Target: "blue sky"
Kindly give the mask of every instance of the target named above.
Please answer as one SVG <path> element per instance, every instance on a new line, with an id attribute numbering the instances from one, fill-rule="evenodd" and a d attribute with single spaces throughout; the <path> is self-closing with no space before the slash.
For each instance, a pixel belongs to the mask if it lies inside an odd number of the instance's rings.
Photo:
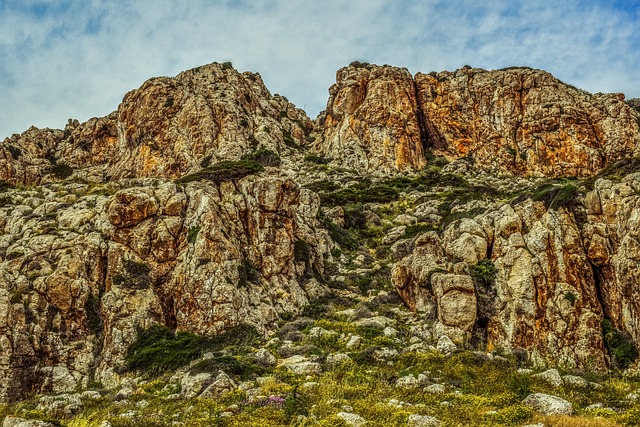
<path id="1" fill-rule="evenodd" d="M 0 139 L 33 126 L 63 128 L 68 118 L 83 120 L 115 111 L 124 94 L 155 75 L 174 75 L 186 69 L 212 62 L 232 61 L 236 69 L 260 72 L 271 93 L 281 93 L 313 117 L 325 107 L 329 86 L 334 82 L 336 70 L 355 60 L 407 67 L 412 73 L 455 69 L 467 65 L 491 69 L 520 65 L 544 69 L 564 81 L 592 92 L 624 92 L 628 98 L 640 97 L 640 0 L 599 1 L 495 0 L 486 3 L 475 0 L 181 0 L 0 0 Z"/>

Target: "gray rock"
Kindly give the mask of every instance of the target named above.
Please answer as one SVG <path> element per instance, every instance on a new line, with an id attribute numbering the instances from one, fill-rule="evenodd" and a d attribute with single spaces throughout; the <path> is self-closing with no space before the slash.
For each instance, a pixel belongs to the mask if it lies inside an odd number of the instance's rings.
<path id="1" fill-rule="evenodd" d="M 559 387 L 563 385 L 563 380 L 559 373 L 557 369 L 549 369 L 549 370 L 530 376 L 533 378 L 539 379 L 554 387 Z"/>
<path id="2" fill-rule="evenodd" d="M 419 387 L 420 383 L 420 382 L 415 376 L 410 374 L 410 375 L 405 376 L 401 377 L 396 380 L 396 387 L 408 389 L 413 389 Z"/>
<path id="3" fill-rule="evenodd" d="M 445 335 L 442 335 L 438 340 L 437 346 L 436 347 L 438 351 L 444 354 L 449 354 L 457 350 L 457 347 L 449 337 Z"/>
<path id="4" fill-rule="evenodd" d="M 224 372 L 221 371 L 216 377 L 214 382 L 205 389 L 199 396 L 205 398 L 217 398 L 236 389 L 237 387 L 236 383 Z"/>
<path id="5" fill-rule="evenodd" d="M 255 355 L 256 361 L 260 364 L 264 366 L 272 366 L 276 364 L 277 362 L 277 358 L 270 352 L 267 349 L 263 348 L 259 350 L 255 353 Z"/>
<path id="6" fill-rule="evenodd" d="M 566 376 L 562 376 L 562 381 L 563 381 L 565 385 L 577 388 L 586 388 L 590 385 L 589 384 L 585 379 L 579 376 L 571 375 L 564 375 Z"/>
<path id="7" fill-rule="evenodd" d="M 424 391 L 429 393 L 432 394 L 444 394 L 446 391 L 445 386 L 442 384 L 432 384 L 432 385 L 425 387 Z"/>
<path id="8" fill-rule="evenodd" d="M 47 422 L 36 420 L 28 420 L 16 417 L 11 416 L 7 416 L 4 420 L 2 426 L 5 427 L 55 427 L 55 425 Z"/>
<path id="9" fill-rule="evenodd" d="M 431 416 L 415 414 L 413 414 L 408 417 L 407 427 L 439 427 L 442 423 L 436 418 Z"/>
<path id="10" fill-rule="evenodd" d="M 214 381 L 212 373 L 200 373 L 195 375 L 188 374 L 183 377 L 181 383 L 181 396 L 184 398 L 189 399 L 193 398 L 197 396 L 207 387 Z"/>
<path id="11" fill-rule="evenodd" d="M 341 418 L 348 426 L 353 427 L 360 427 L 366 425 L 366 420 L 359 415 L 353 413 L 347 412 L 337 412 L 337 417 Z"/>
<path id="12" fill-rule="evenodd" d="M 344 353 L 335 353 L 327 356 L 326 361 L 327 364 L 335 366 L 340 365 L 346 362 L 351 360 L 350 356 L 348 354 Z"/>
<path id="13" fill-rule="evenodd" d="M 573 408 L 571 403 L 559 397 L 541 393 L 534 393 L 526 397 L 523 401 L 525 405 L 544 415 L 573 415 Z"/>

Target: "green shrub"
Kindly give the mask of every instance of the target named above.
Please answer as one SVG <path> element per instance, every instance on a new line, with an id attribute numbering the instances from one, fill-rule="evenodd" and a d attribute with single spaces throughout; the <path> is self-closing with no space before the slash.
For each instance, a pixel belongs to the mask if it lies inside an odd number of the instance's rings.
<path id="1" fill-rule="evenodd" d="M 201 160 L 200 165 L 202 168 L 206 168 L 209 166 L 212 159 L 212 155 L 207 155 Z"/>
<path id="2" fill-rule="evenodd" d="M 608 319 L 603 319 L 601 322 L 605 344 L 613 360 L 614 366 L 620 369 L 627 369 L 638 357 L 638 351 L 633 340 L 629 334 L 623 331 L 616 329 Z"/>
<path id="3" fill-rule="evenodd" d="M 496 274 L 497 270 L 492 260 L 485 258 L 480 261 L 475 265 L 471 269 L 471 275 L 475 282 L 485 287 L 491 287 L 495 282 Z"/>
<path id="4" fill-rule="evenodd" d="M 214 337 L 206 337 L 183 331 L 174 333 L 164 326 L 155 325 L 145 330 L 139 331 L 137 339 L 129 348 L 125 359 L 127 370 L 143 372 L 150 376 L 156 376 L 166 372 L 175 370 L 191 362 L 199 357 L 206 351 L 217 352 L 228 346 L 245 347 L 255 344 L 259 337 L 258 332 L 252 326 L 240 325 Z"/>
<path id="5" fill-rule="evenodd" d="M 200 226 L 193 226 L 189 228 L 187 238 L 188 243 L 193 244 L 196 240 L 201 228 Z"/>
<path id="6" fill-rule="evenodd" d="M 241 160 L 245 161 L 254 162 L 263 166 L 272 166 L 276 167 L 281 165 L 281 160 L 278 154 L 273 151 L 268 149 L 264 147 L 259 147 L 257 150 L 251 153 L 244 155 Z"/>
<path id="7" fill-rule="evenodd" d="M 316 155 L 310 154 L 306 156 L 305 155 L 304 161 L 317 164 L 328 164 L 330 163 L 332 159 Z"/>
<path id="8" fill-rule="evenodd" d="M 297 238 L 294 243 L 294 255 L 295 261 L 299 263 L 301 262 L 308 263 L 311 253 L 311 249 L 310 245 L 306 242 Z"/>
<path id="9" fill-rule="evenodd" d="M 242 356 L 218 356 L 213 358 L 202 360 L 189 369 L 192 374 L 196 374 L 206 372 L 214 373 L 221 370 L 230 375 L 237 376 L 244 380 L 257 377 L 262 375 L 268 371 L 265 367 L 259 365 L 249 358 Z"/>
<path id="10" fill-rule="evenodd" d="M 117 274 L 112 277 L 113 283 L 119 286 L 134 289 L 147 289 L 151 286 L 150 267 L 144 263 L 126 259 L 125 258 L 122 262 L 124 274 Z"/>
<path id="11" fill-rule="evenodd" d="M 253 265 L 250 261 L 245 259 L 238 266 L 238 274 L 239 278 L 238 287 L 246 287 L 249 282 L 255 283 L 259 277 L 259 272 Z"/>
<path id="12" fill-rule="evenodd" d="M 181 177 L 175 181 L 180 184 L 185 184 L 193 181 L 208 180 L 215 183 L 220 183 L 226 181 L 238 180 L 246 176 L 254 174 L 264 170 L 264 166 L 252 161 L 243 160 L 239 161 L 223 161 L 194 173 Z"/>
<path id="13" fill-rule="evenodd" d="M 72 175 L 73 173 L 73 168 L 63 163 L 53 164 L 49 172 L 57 178 L 61 179 L 65 179 Z"/>
<path id="14" fill-rule="evenodd" d="M 305 187 L 317 193 L 322 192 L 331 192 L 336 190 L 340 188 L 336 183 L 330 180 L 325 179 L 325 180 L 316 181 L 309 184 L 305 185 Z"/>

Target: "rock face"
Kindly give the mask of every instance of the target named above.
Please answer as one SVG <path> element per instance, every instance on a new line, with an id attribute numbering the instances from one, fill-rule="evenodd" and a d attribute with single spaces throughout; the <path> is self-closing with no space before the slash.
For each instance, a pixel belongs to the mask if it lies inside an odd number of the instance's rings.
<path id="1" fill-rule="evenodd" d="M 326 111 L 320 116 L 318 125 L 320 136 L 317 148 L 323 155 L 336 159 L 340 164 L 363 173 L 386 174 L 396 171 L 419 169 L 426 165 L 421 138 L 419 114 L 413 80 L 409 72 L 405 69 L 387 66 L 382 67 L 366 64 L 354 63 L 337 71 L 336 82 L 329 90 L 330 95 Z"/>
<path id="2" fill-rule="evenodd" d="M 456 71 L 425 74 L 418 73 L 415 77 L 419 104 L 424 116 L 429 146 L 444 154 L 455 158 L 472 156 L 479 164 L 524 175 L 551 176 L 590 176 L 607 164 L 624 157 L 635 150 L 636 154 L 640 153 L 640 138 L 636 111 L 624 102 L 624 94 L 590 94 L 562 83 L 546 72 L 524 68 L 517 68 L 493 71 L 465 67 Z"/>
<path id="3" fill-rule="evenodd" d="M 171 182 L 133 181 L 123 188 L 105 187 L 102 195 L 89 194 L 87 185 L 38 187 L 41 193 L 12 191 L 5 194 L 7 204 L 0 209 L 0 222 L 4 231 L 1 246 L 4 260 L 0 265 L 0 399 L 21 398 L 33 392 L 70 390 L 85 385 L 91 376 L 107 384 L 112 381 L 139 329 L 158 323 L 174 328 L 211 336 L 239 324 L 250 324 L 263 331 L 270 328 L 284 315 L 296 314 L 310 299 L 305 287 L 317 294 L 318 288 L 310 272 L 323 272 L 323 257 L 319 254 L 329 252 L 331 243 L 325 231 L 320 230 L 315 218 L 319 205 L 317 196 L 285 177 L 265 174 L 217 184 L 194 182 L 180 188 Z M 306 256 L 302 258 L 294 252 L 297 242 L 305 242 Z"/>
<path id="4" fill-rule="evenodd" d="M 410 307 L 430 313 L 438 319 L 433 328 L 437 336 L 448 335 L 454 342 L 470 338 L 472 331 L 481 332 L 488 347 L 508 350 L 525 349 L 534 363 L 544 366 L 549 364 L 603 370 L 609 365 L 604 347 L 602 320 L 607 319 L 618 329 L 628 333 L 638 343 L 638 304 L 635 284 L 639 282 L 638 236 L 640 213 L 640 173 L 627 176 L 617 185 L 605 179 L 595 181 L 595 189 L 584 197 L 586 207 L 548 209 L 543 202 L 534 202 L 530 199 L 515 205 L 508 204 L 479 216 L 454 222 L 444 232 L 442 241 L 432 232 L 417 238 L 415 250 L 397 264 L 393 272 L 393 281 L 400 294 Z M 488 282 L 453 273 L 478 271 L 483 256 L 488 258 L 495 267 L 495 279 Z M 461 264 L 451 263 L 455 259 L 463 260 Z"/>
<path id="5" fill-rule="evenodd" d="M 524 351 L 535 364 L 597 370 L 611 368 L 602 324 L 638 344 L 640 339 L 640 175 L 637 161 L 617 176 L 559 190 L 576 196 L 571 204 L 551 203 L 529 197 L 495 203 L 477 200 L 481 212 L 452 222 L 433 232 L 446 214 L 465 216 L 464 210 L 441 212 L 442 200 L 422 201 L 428 192 L 442 199 L 463 198 L 448 186 L 477 169 L 531 176 L 592 175 L 621 157 L 640 154 L 638 109 L 618 95 L 591 95 L 563 84 L 544 72 L 526 69 L 487 71 L 472 68 L 412 77 L 406 69 L 355 63 L 338 71 L 325 113 L 314 123 L 283 97 L 269 94 L 258 74 L 237 72 L 230 65 L 214 63 L 170 77 L 153 78 L 125 96 L 117 112 L 82 123 L 71 119 L 64 130 L 31 128 L 0 143 L 0 346 L 0 400 L 18 399 L 46 391 L 62 392 L 84 387 L 92 380 L 114 385 L 129 347 L 141 330 L 160 323 L 170 329 L 212 336 L 244 323 L 266 334 L 329 291 L 324 284 L 352 283 L 362 290 L 390 279 L 406 305 L 424 316 L 424 332 L 445 354 L 467 347 Z M 344 190 L 345 201 L 360 191 L 375 200 L 393 197 L 394 206 L 320 206 L 320 195 L 300 185 L 310 182 Z M 475 158 L 475 167 L 462 160 L 433 173 L 419 191 L 395 191 L 417 177 L 435 153 L 452 158 Z M 376 316 L 355 325 L 380 329 L 392 340 L 400 333 L 386 317 Z M 303 360 L 289 366 L 295 373 L 316 374 L 323 368 L 318 362 Z M 210 397 L 236 386 L 224 378 L 207 378 Z M 331 164 L 310 168 L 305 153 L 331 157 Z M 372 355 L 381 361 L 398 355 L 397 349 L 381 348 Z M 364 246 L 358 239 L 371 241 L 391 253 Z M 353 334 L 346 346 L 357 349 L 361 339 Z M 446 177 L 445 183 L 433 184 L 435 173 Z M 259 165 L 250 159 L 260 154 L 268 158 Z M 374 191 L 355 185 L 370 182 Z"/>
<path id="6" fill-rule="evenodd" d="M 306 137 L 313 125 L 304 113 L 280 95 L 272 96 L 264 85 L 260 76 L 250 72 L 240 73 L 227 64 L 214 63 L 184 72 L 173 78 L 166 77 L 152 78 L 125 96 L 117 111 L 103 118 L 95 118 L 81 124 L 71 119 L 64 131 L 32 128 L 21 135 L 15 135 L 5 141 L 0 152 L 0 180 L 13 184 L 33 185 L 57 180 L 69 174 L 94 182 L 100 182 L 127 177 L 160 177 L 175 178 L 221 160 L 235 160 L 260 147 L 269 149 L 277 153 L 290 152 L 296 147 L 306 144 Z"/>

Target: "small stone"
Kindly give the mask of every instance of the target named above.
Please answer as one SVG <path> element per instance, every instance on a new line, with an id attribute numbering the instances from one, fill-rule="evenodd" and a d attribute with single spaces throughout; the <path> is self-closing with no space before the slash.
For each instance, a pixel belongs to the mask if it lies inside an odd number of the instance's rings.
<path id="1" fill-rule="evenodd" d="M 387 337 L 395 337 L 398 335 L 398 331 L 395 329 L 389 326 L 385 328 L 384 327 L 383 334 Z"/>
<path id="2" fill-rule="evenodd" d="M 255 355 L 256 361 L 260 364 L 264 366 L 272 366 L 276 364 L 277 362 L 277 358 L 270 352 L 267 349 L 263 348 L 259 350 L 255 353 Z"/>
<path id="3" fill-rule="evenodd" d="M 348 426 L 353 427 L 360 427 L 366 425 L 366 420 L 359 415 L 353 413 L 347 412 L 337 412 L 337 417 L 341 418 Z"/>
<path id="4" fill-rule="evenodd" d="M 420 381 L 414 376 L 410 374 L 406 376 L 398 378 L 396 381 L 396 387 L 408 389 L 412 389 L 416 388 L 420 385 Z"/>
<path id="5" fill-rule="evenodd" d="M 446 355 L 452 353 L 457 350 L 456 346 L 448 336 L 444 335 L 438 339 L 437 347 L 436 345 L 436 347 L 438 351 Z"/>
<path id="6" fill-rule="evenodd" d="M 432 394 L 444 394 L 446 390 L 444 385 L 442 384 L 433 384 L 424 388 L 424 391 L 429 393 Z"/>
<path id="7" fill-rule="evenodd" d="M 352 335 L 354 336 L 351 336 L 346 344 L 346 348 L 350 350 L 353 349 L 357 348 L 361 343 L 362 342 L 362 338 L 361 337 L 357 335 Z"/>
<path id="8" fill-rule="evenodd" d="M 327 364 L 335 366 L 340 365 L 346 362 L 351 361 L 351 357 L 348 354 L 344 353 L 335 353 L 327 356 L 326 361 Z"/>
<path id="9" fill-rule="evenodd" d="M 587 381 L 583 378 L 579 376 L 571 375 L 566 375 L 562 377 L 562 379 L 565 385 L 578 388 L 587 388 L 589 385 Z"/>
<path id="10" fill-rule="evenodd" d="M 413 414 L 408 417 L 407 427 L 439 427 L 442 423 L 436 418 L 431 416 L 415 414 Z"/>
<path id="11" fill-rule="evenodd" d="M 559 373 L 557 369 L 549 369 L 549 370 L 533 375 L 532 374 L 532 378 L 540 379 L 553 387 L 559 387 L 563 385 L 563 380 Z"/>
<path id="12" fill-rule="evenodd" d="M 541 393 L 534 393 L 526 397 L 523 401 L 525 405 L 544 415 L 573 415 L 573 408 L 571 403 L 559 397 Z"/>

